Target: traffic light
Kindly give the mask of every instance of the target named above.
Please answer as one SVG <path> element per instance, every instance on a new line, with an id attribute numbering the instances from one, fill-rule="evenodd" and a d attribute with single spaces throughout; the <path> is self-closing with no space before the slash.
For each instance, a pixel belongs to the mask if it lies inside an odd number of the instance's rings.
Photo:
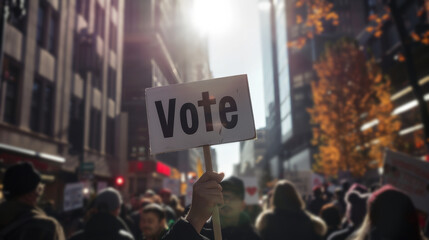
<path id="1" fill-rule="evenodd" d="M 120 187 L 123 186 L 124 182 L 124 178 L 122 176 L 118 176 L 117 178 L 116 176 L 115 182 L 116 186 Z"/>

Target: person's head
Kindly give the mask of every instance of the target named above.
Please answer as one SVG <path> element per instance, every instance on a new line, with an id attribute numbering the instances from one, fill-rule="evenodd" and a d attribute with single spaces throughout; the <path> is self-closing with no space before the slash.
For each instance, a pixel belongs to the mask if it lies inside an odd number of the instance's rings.
<path id="1" fill-rule="evenodd" d="M 389 185 L 387 185 L 373 193 L 368 202 L 369 210 L 369 219 L 371 227 L 378 229 L 379 234 L 388 239 L 419 239 L 415 237 L 420 236 L 420 230 L 418 224 L 418 218 L 416 210 L 412 201 L 407 195 Z"/>
<path id="2" fill-rule="evenodd" d="M 368 191 L 367 187 L 363 185 L 358 183 L 355 183 L 349 188 L 348 192 L 355 191 L 356 191 L 362 194 L 368 193 Z"/>
<path id="3" fill-rule="evenodd" d="M 36 206 L 38 201 L 43 193 L 44 186 L 41 182 L 41 177 L 39 172 L 35 169 L 31 163 L 25 162 L 23 163 L 19 163 L 9 167 L 6 171 L 4 175 L 3 182 L 3 194 L 6 200 L 17 200 L 28 205 Z"/>
<path id="4" fill-rule="evenodd" d="M 153 203 L 144 207 L 141 212 L 140 227 L 141 230 L 144 236 L 149 239 L 151 238 L 155 238 L 167 227 L 166 224 L 166 215 L 164 210 L 159 204 Z"/>
<path id="5" fill-rule="evenodd" d="M 232 176 L 222 181 L 220 184 L 222 188 L 222 192 L 224 201 L 224 205 L 220 209 L 220 216 L 224 218 L 238 218 L 240 214 L 245 208 L 244 197 L 245 193 L 244 184 L 242 180 L 236 177 Z"/>
<path id="6" fill-rule="evenodd" d="M 313 191 L 313 194 L 314 198 L 318 199 L 323 198 L 324 192 L 324 187 L 321 185 L 317 185 L 319 186 L 315 186 L 312 191 Z"/>
<path id="7" fill-rule="evenodd" d="M 115 216 L 119 216 L 120 212 L 120 208 L 122 203 L 122 198 L 120 193 L 115 189 L 111 187 L 108 187 L 98 193 L 94 203 L 96 208 L 99 212 L 106 212 L 111 214 Z"/>
<path id="8" fill-rule="evenodd" d="M 360 192 L 354 191 L 350 191 L 346 194 L 345 198 L 346 204 L 347 207 L 345 216 L 348 221 L 358 227 L 363 221 L 367 211 L 367 203 L 368 195 L 359 193 Z"/>
<path id="9" fill-rule="evenodd" d="M 165 204 L 169 204 L 171 197 L 172 194 L 170 189 L 166 188 L 164 188 L 160 190 L 159 195 L 161 198 L 163 203 Z"/>
<path id="10" fill-rule="evenodd" d="M 335 228 L 340 226 L 341 220 L 340 213 L 337 207 L 333 204 L 325 204 L 322 208 L 320 214 L 320 216 L 325 222 L 329 228 Z"/>
<path id="11" fill-rule="evenodd" d="M 290 210 L 294 211 L 303 210 L 305 209 L 305 204 L 300 195 L 296 189 L 293 183 L 287 180 L 281 180 L 275 185 L 272 200 L 272 204 L 274 208 L 275 209 Z"/>

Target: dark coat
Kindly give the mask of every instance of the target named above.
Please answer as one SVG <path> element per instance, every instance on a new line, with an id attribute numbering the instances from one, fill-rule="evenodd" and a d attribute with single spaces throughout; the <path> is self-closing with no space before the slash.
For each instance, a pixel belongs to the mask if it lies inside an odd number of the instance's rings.
<path id="1" fill-rule="evenodd" d="M 250 219 L 247 215 L 242 213 L 240 216 L 238 225 L 236 226 L 225 227 L 221 229 L 222 236 L 222 240 L 261 240 L 261 239 L 256 232 L 252 226 Z M 203 235 L 210 239 L 214 239 L 214 235 L 213 226 L 211 221 L 209 221 L 202 230 L 201 233 Z"/>
<path id="2" fill-rule="evenodd" d="M 263 213 L 258 220 L 258 227 L 259 233 L 262 239 L 267 240 L 287 239 L 290 240 L 315 240 L 322 239 L 322 235 L 318 234 L 317 233 L 316 229 L 320 224 L 320 228 L 325 228 L 323 222 L 317 222 L 309 217 L 310 216 L 303 211 L 276 210 Z"/>
<path id="3" fill-rule="evenodd" d="M 24 222 L 6 234 L 5 239 L 10 240 L 8 239 L 37 240 L 65 240 L 65 238 L 62 226 L 53 218 L 46 215 L 40 208 L 34 207 L 15 201 L 7 201 L 0 204 L 0 231 L 15 223 L 21 219 L 29 219 Z"/>
<path id="4" fill-rule="evenodd" d="M 188 222 L 182 218 L 177 221 L 167 233 L 163 236 L 162 240 L 177 240 L 181 239 L 192 240 L 207 240 L 209 239 L 205 237 L 196 232 L 196 231 L 192 225 Z"/>
<path id="5" fill-rule="evenodd" d="M 83 231 L 80 231 L 74 234 L 69 240 L 134 240 L 134 238 L 127 227 L 125 223 L 119 218 L 107 213 L 97 213 L 90 218 Z"/>

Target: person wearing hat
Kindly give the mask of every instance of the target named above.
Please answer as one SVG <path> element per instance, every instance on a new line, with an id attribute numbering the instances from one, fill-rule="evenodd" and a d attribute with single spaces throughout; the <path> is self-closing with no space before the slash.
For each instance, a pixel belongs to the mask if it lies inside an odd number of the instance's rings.
<path id="1" fill-rule="evenodd" d="M 234 176 L 224 179 L 221 183 L 224 204 L 219 208 L 219 212 L 222 234 L 222 239 L 226 240 L 231 239 L 237 240 L 241 239 L 252 240 L 256 240 L 260 239 L 256 232 L 252 226 L 250 218 L 244 211 L 246 205 L 244 201 L 245 193 L 244 184 L 242 180 Z M 201 234 L 211 239 L 214 239 L 211 220 L 206 225 Z"/>
<path id="2" fill-rule="evenodd" d="M 119 217 L 122 202 L 122 198 L 119 192 L 115 188 L 109 187 L 98 193 L 96 198 L 94 200 L 94 214 L 90 217 L 83 230 L 74 234 L 69 240 L 85 240 L 89 239 L 94 240 L 134 240 L 134 238 L 125 222 Z"/>
<path id="3" fill-rule="evenodd" d="M 0 239 L 20 239 L 25 240 L 29 239 L 34 240 L 64 240 L 65 238 L 62 226 L 53 218 L 47 216 L 37 205 L 39 199 L 43 193 L 44 186 L 41 182 L 41 177 L 39 172 L 35 169 L 31 163 L 23 162 L 25 163 L 19 163 L 9 167 L 4 174 L 3 183 L 3 194 L 6 201 L 0 204 Z"/>

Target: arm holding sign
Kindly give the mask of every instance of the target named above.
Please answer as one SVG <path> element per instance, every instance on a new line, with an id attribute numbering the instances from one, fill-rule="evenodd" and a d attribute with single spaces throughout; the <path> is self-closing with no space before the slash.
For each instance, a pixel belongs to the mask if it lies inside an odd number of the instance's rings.
<path id="1" fill-rule="evenodd" d="M 163 238 L 163 240 L 182 239 L 207 239 L 199 234 L 199 233 L 205 223 L 210 217 L 214 208 L 217 204 L 223 204 L 223 200 L 222 189 L 219 183 L 220 183 L 224 176 L 224 173 L 206 172 L 195 182 L 193 189 L 193 195 L 191 208 L 186 218 L 179 220 Z"/>

